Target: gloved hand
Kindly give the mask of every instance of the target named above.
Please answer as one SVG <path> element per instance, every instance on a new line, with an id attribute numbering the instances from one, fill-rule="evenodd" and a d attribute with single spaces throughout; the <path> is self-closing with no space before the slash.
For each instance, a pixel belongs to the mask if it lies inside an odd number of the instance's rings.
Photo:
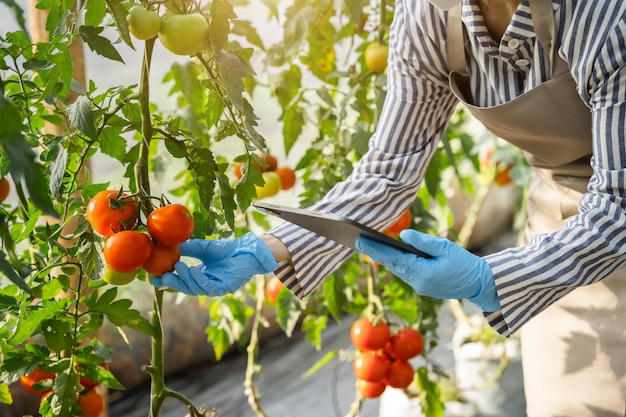
<path id="1" fill-rule="evenodd" d="M 153 277 L 152 284 L 158 288 L 165 287 L 191 295 L 221 296 L 235 291 L 247 282 L 255 274 L 271 272 L 279 266 L 269 248 L 259 237 L 252 233 L 248 233 L 241 238 L 226 240 L 214 240 L 192 239 L 180 245 L 181 256 L 187 256 L 199 259 L 202 263 L 191 267 L 180 261 L 175 264 L 175 272 L 168 272 L 159 277 Z"/>
<path id="2" fill-rule="evenodd" d="M 497 295 L 492 271 L 487 262 L 449 240 L 421 233 L 414 230 L 405 230 L 400 233 L 401 240 L 433 257 L 429 259 L 411 254 L 365 238 L 359 238 L 356 243 L 356 249 L 367 255 L 373 260 L 389 268 L 392 273 L 402 279 L 414 289 L 417 293 L 440 299 L 449 299 L 464 298 L 474 303 L 484 311 L 491 312 L 500 310 L 500 303 Z"/>

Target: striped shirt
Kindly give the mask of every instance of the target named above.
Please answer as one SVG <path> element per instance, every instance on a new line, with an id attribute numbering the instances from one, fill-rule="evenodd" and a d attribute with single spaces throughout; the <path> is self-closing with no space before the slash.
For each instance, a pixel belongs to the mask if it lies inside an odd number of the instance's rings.
<path id="1" fill-rule="evenodd" d="M 490 323 L 499 333 L 510 335 L 530 319 L 573 289 L 599 281 L 626 263 L 626 64 L 626 0 L 553 0 L 555 19 L 555 37 L 559 55 L 568 63 L 580 95 L 592 111 L 593 175 L 579 205 L 579 213 L 570 220 L 563 231 L 538 236 L 526 247 L 508 249 L 485 257 L 493 271 L 502 310 L 486 315 Z M 448 68 L 445 48 L 447 12 L 439 11 L 424 0 L 397 0 L 394 20 L 390 31 L 387 95 L 377 131 L 370 140 L 369 149 L 346 180 L 333 188 L 313 209 L 340 214 L 381 230 L 387 228 L 414 199 L 430 159 L 458 103 L 448 84 Z M 483 107 L 506 103 L 549 78 L 549 65 L 536 41 L 528 0 L 522 0 L 500 42 L 496 44 L 488 34 L 476 0 L 464 0 L 462 17 L 468 32 L 468 69 L 474 104 Z M 276 273 L 296 296 L 304 297 L 353 254 L 350 250 L 285 222 L 269 232 L 282 240 L 290 251 L 292 262 L 277 268 Z M 508 46 L 511 38 L 520 43 L 514 50 Z"/>

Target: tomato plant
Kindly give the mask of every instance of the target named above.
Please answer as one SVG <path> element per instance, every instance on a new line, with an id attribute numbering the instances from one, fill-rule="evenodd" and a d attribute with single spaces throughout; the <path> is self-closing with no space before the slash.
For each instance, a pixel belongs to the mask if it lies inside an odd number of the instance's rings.
<path id="1" fill-rule="evenodd" d="M 135 271 L 142 267 L 151 256 L 153 249 L 153 244 L 148 235 L 139 231 L 128 230 L 116 233 L 108 237 L 105 242 L 103 252 L 106 263 L 112 270 L 121 273 L 126 273 Z"/>
<path id="2" fill-rule="evenodd" d="M 147 229 L 153 239 L 162 246 L 176 246 L 184 242 L 190 238 L 194 230 L 194 222 L 193 217 L 189 210 L 184 206 L 180 204 L 168 204 L 168 205 L 155 209 L 148 215 L 147 222 Z"/>
<path id="3" fill-rule="evenodd" d="M 138 203 L 126 193 L 121 193 L 116 190 L 107 190 L 99 192 L 88 202 L 85 215 L 87 220 L 94 229 L 97 232 L 104 236 L 109 236 L 117 232 L 130 229 L 135 225 L 138 214 Z"/>

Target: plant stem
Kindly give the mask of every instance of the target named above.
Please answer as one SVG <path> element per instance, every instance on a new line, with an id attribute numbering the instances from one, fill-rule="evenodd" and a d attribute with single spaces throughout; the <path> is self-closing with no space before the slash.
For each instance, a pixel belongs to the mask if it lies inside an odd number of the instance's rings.
<path id="1" fill-rule="evenodd" d="M 264 301 L 265 275 L 261 274 L 257 276 L 256 302 L 254 319 L 251 330 L 251 336 L 247 348 L 247 361 L 244 385 L 249 404 L 252 410 L 260 417 L 267 417 L 260 405 L 260 396 L 255 384 L 254 379 L 261 367 L 256 362 L 259 345 L 259 329 L 263 320 L 262 316 Z"/>
<path id="2" fill-rule="evenodd" d="M 151 377 L 150 410 L 149 417 L 157 417 L 160 413 L 161 408 L 165 399 L 166 388 L 165 387 L 164 365 L 163 344 L 163 330 L 161 313 L 163 304 L 163 291 L 155 288 L 155 297 L 153 307 L 153 313 L 151 319 L 151 323 L 155 332 L 152 338 L 152 354 L 150 367 L 147 370 Z"/>

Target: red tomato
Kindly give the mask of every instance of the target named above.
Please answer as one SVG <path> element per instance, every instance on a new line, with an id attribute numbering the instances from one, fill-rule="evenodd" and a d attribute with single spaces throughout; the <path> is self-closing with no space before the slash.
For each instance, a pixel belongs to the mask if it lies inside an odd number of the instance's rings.
<path id="1" fill-rule="evenodd" d="M 82 411 L 81 415 L 77 417 L 99 417 L 103 411 L 105 406 L 105 400 L 103 395 L 95 389 L 91 389 L 85 391 L 78 397 L 77 402 Z"/>
<path id="2" fill-rule="evenodd" d="M 424 345 L 423 335 L 418 331 L 412 328 L 404 328 L 396 334 L 392 336 L 388 344 L 385 348 L 385 351 L 394 358 L 402 360 L 407 360 L 416 356 L 422 352 Z"/>
<path id="3" fill-rule="evenodd" d="M 390 331 L 387 323 L 381 321 L 375 327 L 367 317 L 361 317 L 354 322 L 351 327 L 350 335 L 352 342 L 357 349 L 364 350 L 376 350 L 384 348 L 390 338 Z"/>
<path id="4" fill-rule="evenodd" d="M 20 382 L 24 389 L 31 393 L 41 395 L 45 394 L 49 390 L 38 391 L 34 386 L 42 381 L 50 379 L 55 380 L 55 375 L 51 373 L 38 368 L 36 368 L 29 373 L 20 376 Z"/>
<path id="5" fill-rule="evenodd" d="M 3 178 L 0 178 L 0 202 L 3 202 L 8 196 L 11 188 L 9 180 L 5 177 L 1 177 Z"/>
<path id="6" fill-rule="evenodd" d="M 409 362 L 402 360 L 397 360 L 391 363 L 384 378 L 384 382 L 388 385 L 395 388 L 403 389 L 408 387 L 412 383 L 414 376 L 414 370 L 412 366 Z"/>
<path id="7" fill-rule="evenodd" d="M 84 375 L 81 374 L 79 381 L 81 386 L 86 390 L 90 389 L 100 384 L 100 382 L 98 382 L 91 380 L 88 376 Z M 108 363 L 105 362 L 99 365 L 99 366 L 106 370 L 110 369 Z M 79 364 L 76 369 L 81 373 L 81 368 Z"/>
<path id="8" fill-rule="evenodd" d="M 170 272 L 174 270 L 174 264 L 180 260 L 180 250 L 178 246 L 165 246 L 161 244 L 155 244 L 153 248 L 152 254 L 148 260 L 143 266 L 143 269 L 152 275 L 159 276 L 163 275 L 166 272 Z"/>
<path id="9" fill-rule="evenodd" d="M 259 165 L 259 169 L 261 172 L 265 172 L 274 171 L 277 169 L 278 163 L 276 156 L 263 154 L 258 154 L 259 158 L 263 161 L 265 165 L 263 166 Z"/>
<path id="10" fill-rule="evenodd" d="M 281 190 L 288 190 L 292 188 L 295 184 L 297 178 L 295 172 L 292 168 L 284 166 L 286 167 L 280 167 L 276 168 L 275 172 L 277 173 L 281 180 Z"/>
<path id="11" fill-rule="evenodd" d="M 404 230 L 410 227 L 412 216 L 410 209 L 406 209 L 400 217 L 395 223 L 385 230 L 385 233 L 394 236 L 398 236 L 402 230 Z"/>
<path id="12" fill-rule="evenodd" d="M 384 354 L 379 354 L 373 351 L 365 351 L 358 355 L 353 362 L 353 370 L 357 379 L 373 382 L 381 381 L 385 376 L 390 364 L 389 358 Z"/>
<path id="13" fill-rule="evenodd" d="M 367 398 L 376 398 L 380 397 L 385 390 L 386 389 L 386 385 L 383 381 L 373 382 L 361 380 L 357 380 L 356 385 L 358 391 L 362 397 Z"/>
<path id="14" fill-rule="evenodd" d="M 109 236 L 120 231 L 130 229 L 135 225 L 138 215 L 138 202 L 123 192 L 120 197 L 119 190 L 106 190 L 98 193 L 88 202 L 86 209 L 86 219 L 96 232 L 104 236 Z"/>
<path id="15" fill-rule="evenodd" d="M 176 246 L 188 240 L 192 235 L 194 228 L 194 220 L 189 210 L 184 206 L 180 204 L 170 204 L 153 210 L 148 216 L 147 221 L 147 228 L 151 236 L 160 244 L 166 246 Z"/>
<path id="16" fill-rule="evenodd" d="M 139 231 L 134 231 L 123 231 L 109 236 L 105 241 L 103 253 L 106 262 L 111 269 L 118 272 L 130 272 L 141 268 L 151 256 L 153 248 L 153 243 L 148 235 Z"/>
<path id="17" fill-rule="evenodd" d="M 275 305 L 277 304 L 277 300 L 278 296 L 284 285 L 277 277 L 273 277 L 266 283 L 265 294 L 266 298 L 270 304 Z"/>

